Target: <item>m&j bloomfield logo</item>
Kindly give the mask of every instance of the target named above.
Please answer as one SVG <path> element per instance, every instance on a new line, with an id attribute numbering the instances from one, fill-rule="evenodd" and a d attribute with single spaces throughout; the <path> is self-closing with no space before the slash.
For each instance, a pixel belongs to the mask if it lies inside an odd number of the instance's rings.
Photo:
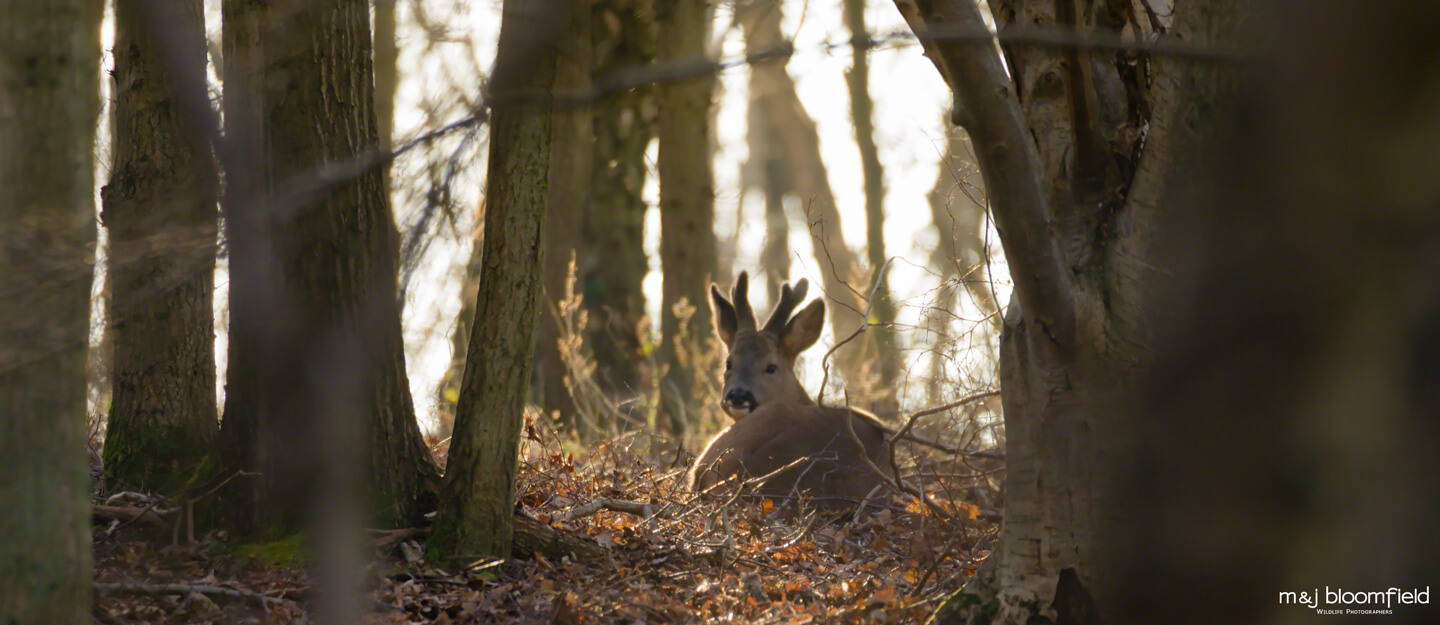
<path id="1" fill-rule="evenodd" d="M 1362 614 L 1393 614 L 1395 606 L 1416 605 L 1428 605 L 1430 601 L 1430 587 L 1405 590 L 1393 587 L 1383 591 L 1351 591 L 1327 586 L 1322 593 L 1319 588 L 1309 591 L 1283 591 L 1279 593 L 1279 603 L 1283 605 L 1299 605 L 1314 609 L 1319 614 L 1353 615 Z"/>

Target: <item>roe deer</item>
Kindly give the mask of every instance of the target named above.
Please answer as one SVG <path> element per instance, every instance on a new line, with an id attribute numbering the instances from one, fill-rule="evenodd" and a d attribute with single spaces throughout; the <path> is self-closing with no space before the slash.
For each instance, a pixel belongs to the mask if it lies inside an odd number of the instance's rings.
<path id="1" fill-rule="evenodd" d="M 837 510 L 860 502 L 885 479 L 870 464 L 887 472 L 888 462 L 881 460 L 889 430 L 872 415 L 860 410 L 819 406 L 801 386 L 794 371 L 796 357 L 819 340 L 825 315 L 824 300 L 815 300 L 791 317 L 797 305 L 803 302 L 808 285 L 803 278 L 793 287 L 783 284 L 779 300 L 764 327 L 759 329 L 747 297 L 747 274 L 742 272 L 733 286 L 731 303 L 712 283 L 711 297 L 717 334 L 727 348 L 721 406 L 736 421 L 713 438 L 693 464 L 689 476 L 691 488 L 700 492 L 737 474 L 741 479 L 765 477 L 755 491 L 778 501 L 806 492 L 819 506 Z"/>

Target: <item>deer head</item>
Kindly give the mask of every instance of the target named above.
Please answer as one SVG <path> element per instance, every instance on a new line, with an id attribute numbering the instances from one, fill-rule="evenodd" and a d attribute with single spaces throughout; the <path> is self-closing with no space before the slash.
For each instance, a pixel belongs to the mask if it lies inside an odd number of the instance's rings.
<path id="1" fill-rule="evenodd" d="M 792 316 L 795 309 L 804 299 L 809 284 L 803 278 L 792 288 L 788 283 L 782 286 L 780 298 L 765 325 L 759 328 L 748 300 L 748 275 L 741 271 L 727 300 L 714 283 L 711 288 L 711 302 L 718 335 L 728 350 L 725 366 L 721 406 L 737 422 L 760 406 L 775 403 L 807 405 L 814 404 L 799 382 L 794 370 L 796 357 L 815 343 L 821 334 L 825 309 L 823 301 L 817 299 Z"/>

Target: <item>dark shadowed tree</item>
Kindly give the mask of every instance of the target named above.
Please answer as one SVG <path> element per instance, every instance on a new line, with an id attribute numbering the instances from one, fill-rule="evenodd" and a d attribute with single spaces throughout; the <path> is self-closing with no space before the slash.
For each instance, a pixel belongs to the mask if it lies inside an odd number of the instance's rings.
<path id="1" fill-rule="evenodd" d="M 955 595 L 942 612 L 946 623 L 966 613 L 1006 623 L 1025 623 L 1034 618 L 1094 623 L 1096 586 L 1108 562 L 1096 543 L 1114 517 L 1109 475 L 1101 464 L 1126 438 L 1111 398 L 1153 360 L 1153 340 L 1142 319 L 1147 291 L 1168 275 L 1156 265 L 1155 235 L 1165 181 L 1177 159 L 1199 137 L 1212 130 L 1218 89 L 1215 58 L 1167 55 L 1156 62 L 1133 46 L 1044 45 L 1007 41 L 1002 60 L 973 0 L 896 1 L 956 98 L 953 118 L 969 133 L 1015 285 L 1001 340 L 1000 367 L 1007 447 L 1005 523 L 995 551 L 968 593 Z M 1002 35 L 1035 29 L 1075 40 L 1180 41 L 1212 47 L 1234 42 L 1239 12 L 1236 2 L 1182 3 L 1163 18 L 1130 3 L 1087 4 L 1083 11 L 1067 0 L 1003 0 L 990 5 Z"/>
<path id="2" fill-rule="evenodd" d="M 109 231 L 110 303 L 113 390 L 104 451 L 105 474 L 111 489 L 140 488 L 170 493 L 187 483 L 212 453 L 218 430 L 215 390 L 213 296 L 218 223 L 216 172 L 208 141 L 184 117 L 200 117 L 196 111 L 187 112 L 175 82 L 204 85 L 206 44 L 200 0 L 155 3 L 142 0 L 117 0 L 115 7 L 115 91 L 113 143 L 114 164 L 109 182 L 102 191 L 104 224 Z"/>
<path id="3" fill-rule="evenodd" d="M 1220 131 L 1196 150 L 1181 150 L 1161 191 L 1153 263 L 1172 270 L 1142 299 L 1142 322 L 1154 332 L 1157 358 L 1134 392 L 1118 401 L 1130 439 L 1112 473 L 1120 487 L 1101 549 L 1117 568 L 1099 600 L 1116 604 L 1109 622 L 1232 623 L 1294 623 L 1332 618 L 1354 623 L 1435 621 L 1440 538 L 1432 528 L 1440 508 L 1435 449 L 1440 445 L 1440 141 L 1440 39 L 1440 7 L 1432 3 L 1363 4 L 1322 0 L 1298 12 L 1290 2 L 1257 2 L 1248 12 L 1244 53 L 1257 56 L 1240 74 L 1238 96 L 1218 101 L 1191 96 L 1160 103 L 1189 112 L 1180 120 L 1187 135 L 1207 113 L 1221 117 Z M 1320 617 L 1308 606 L 1276 604 L 1280 591 L 1429 589 L 1428 604 L 1406 604 L 1393 594 L 1386 604 L 1355 605 L 1321 598 L 1321 609 L 1393 609 L 1390 615 L 1347 613 Z M 1183 588 L 1225 588 L 1193 603 Z"/>
<path id="4" fill-rule="evenodd" d="M 82 623 L 90 619 L 91 567 L 89 506 L 90 482 L 86 456 L 86 353 L 95 238 L 93 147 L 98 103 L 99 31 L 102 3 L 93 0 L 37 2 L 5 0 L 0 4 L 0 124 L 0 272 L 0 428 L 0 499 L 6 503 L 0 526 L 0 622 L 21 624 Z"/>
<path id="5" fill-rule="evenodd" d="M 551 165 L 552 106 L 544 95 L 553 88 L 560 37 L 580 4 L 559 2 L 527 3 L 511 0 L 504 5 L 495 70 L 488 96 L 492 125 L 486 188 L 485 233 L 478 298 L 439 508 L 427 546 L 430 559 L 436 562 L 485 556 L 509 557 L 513 538 L 517 448 L 534 360 L 535 340 L 541 307 L 545 249 L 544 224 Z"/>
<path id="6" fill-rule="evenodd" d="M 710 143 L 711 107 L 715 84 L 714 75 L 710 73 L 663 83 L 656 88 L 661 225 L 660 249 L 663 272 L 660 365 L 669 369 L 661 382 L 661 405 L 674 435 L 682 435 L 696 405 L 693 395 L 696 372 L 695 362 L 708 339 L 710 324 L 706 295 L 717 257 L 714 229 L 714 194 Z M 706 43 L 710 37 L 711 7 L 705 0 L 655 0 L 658 35 L 658 59 L 669 63 L 699 62 L 706 58 Z M 684 325 L 676 309 L 683 302 L 688 308 Z"/>
<path id="7" fill-rule="evenodd" d="M 556 313 L 559 302 L 564 298 L 571 260 L 584 254 L 589 242 L 582 238 L 582 229 L 591 194 L 594 140 L 593 113 L 588 107 L 568 106 L 554 110 L 550 155 L 551 162 L 545 230 L 547 254 L 544 271 L 545 298 L 542 302 L 538 343 L 539 363 L 540 406 L 546 415 L 557 414 L 568 421 L 575 419 L 576 408 L 565 382 L 567 372 L 560 344 L 560 323 Z M 593 50 L 591 35 L 591 11 L 575 9 L 569 19 L 570 30 L 559 44 L 554 89 L 576 91 L 590 87 Z"/>
<path id="8" fill-rule="evenodd" d="M 416 521 L 432 497 L 436 472 L 417 428 L 405 371 L 397 290 L 397 235 L 380 167 L 348 167 L 378 145 L 372 78 L 368 3 L 363 0 L 318 4 L 259 0 L 227 0 L 223 5 L 227 70 L 225 86 L 226 134 L 228 138 L 226 220 L 231 253 L 231 336 L 222 448 L 229 467 L 256 473 L 230 505 L 239 528 L 253 530 L 295 527 L 316 494 L 316 473 L 326 466 L 364 466 L 359 482 L 381 524 Z"/>
<path id="9" fill-rule="evenodd" d="M 649 85 L 607 94 L 593 105 L 594 137 L 591 196 L 584 219 L 582 239 L 585 243 L 577 259 L 579 276 L 577 290 L 584 296 L 588 319 L 586 342 L 595 359 L 597 382 L 602 389 L 617 397 L 627 397 L 646 389 L 640 370 L 649 338 L 640 336 L 639 325 L 646 311 L 642 285 L 649 268 L 643 242 L 646 203 L 642 193 L 649 172 L 645 154 L 655 135 L 656 112 L 653 87 Z M 602 87 L 620 74 L 650 64 L 655 59 L 657 34 L 650 0 L 607 0 L 595 3 L 592 13 L 593 75 L 595 84 Z"/>

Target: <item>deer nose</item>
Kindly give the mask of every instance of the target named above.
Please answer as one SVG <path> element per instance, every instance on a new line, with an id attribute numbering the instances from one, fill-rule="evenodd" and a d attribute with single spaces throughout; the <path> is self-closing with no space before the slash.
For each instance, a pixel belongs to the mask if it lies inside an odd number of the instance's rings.
<path id="1" fill-rule="evenodd" d="M 757 407 L 758 403 L 753 394 L 747 390 L 736 389 L 728 392 L 724 398 L 724 403 L 728 408 L 735 409 L 740 409 L 746 411 L 752 411 Z"/>

